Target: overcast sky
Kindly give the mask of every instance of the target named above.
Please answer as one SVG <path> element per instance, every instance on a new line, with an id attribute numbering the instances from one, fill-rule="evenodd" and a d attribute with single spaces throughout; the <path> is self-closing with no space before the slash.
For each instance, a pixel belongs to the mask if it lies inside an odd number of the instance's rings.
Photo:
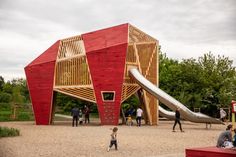
<path id="1" fill-rule="evenodd" d="M 113 26 L 124 23 L 129 23 L 137 27 L 160 41 L 162 51 L 166 53 L 168 57 L 179 60 L 193 57 L 197 58 L 210 51 L 215 55 L 224 55 L 234 61 L 234 65 L 236 65 L 236 0 L 63 0 L 0 0 L 0 75 L 7 80 L 19 77 L 25 77 L 24 71 L 24 67 L 48 48 L 57 40 L 104 28 Z"/>

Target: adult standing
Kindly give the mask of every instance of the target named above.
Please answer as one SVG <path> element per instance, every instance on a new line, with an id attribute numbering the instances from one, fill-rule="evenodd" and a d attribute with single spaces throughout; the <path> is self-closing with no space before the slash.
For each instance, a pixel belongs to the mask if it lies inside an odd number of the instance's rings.
<path id="1" fill-rule="evenodd" d="M 89 114 L 90 114 L 90 110 L 88 106 L 85 106 L 84 112 L 85 116 L 85 124 L 88 123 L 90 123 Z"/>
<path id="2" fill-rule="evenodd" d="M 175 122 L 173 128 L 173 132 L 175 132 L 175 127 L 178 122 L 181 132 L 185 132 L 182 130 L 182 127 L 180 121 L 180 109 L 179 106 L 176 110 L 175 115 Z"/>
<path id="3" fill-rule="evenodd" d="M 139 106 L 136 112 L 136 118 L 137 126 L 141 127 L 139 126 L 141 126 L 141 122 L 143 111 Z"/>
<path id="4" fill-rule="evenodd" d="M 223 109 L 224 108 L 220 108 L 220 118 L 223 123 L 225 121 L 226 113 Z"/>
<path id="5" fill-rule="evenodd" d="M 78 125 L 78 118 L 79 114 L 79 110 L 76 106 L 72 108 L 74 109 L 71 110 L 71 115 L 73 118 L 72 123 L 72 127 L 74 127 L 74 123 L 76 122 L 76 128 Z"/>

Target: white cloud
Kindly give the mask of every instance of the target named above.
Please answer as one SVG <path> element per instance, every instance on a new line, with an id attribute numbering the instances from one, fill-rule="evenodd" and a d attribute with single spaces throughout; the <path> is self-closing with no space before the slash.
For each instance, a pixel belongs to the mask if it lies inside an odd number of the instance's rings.
<path id="1" fill-rule="evenodd" d="M 236 41 L 222 41 L 221 44 L 206 44 L 202 43 L 192 44 L 191 45 L 181 42 L 169 42 L 167 41 L 163 43 L 165 44 L 159 43 L 163 46 L 161 46 L 163 52 L 168 52 L 167 55 L 168 57 L 179 60 L 190 58 L 194 58 L 197 59 L 202 56 L 206 53 L 210 52 L 216 56 L 220 55 L 222 56 L 229 57 L 229 59 L 234 61 L 234 64 L 232 65 L 236 66 L 236 58 L 235 54 L 236 50 Z"/>

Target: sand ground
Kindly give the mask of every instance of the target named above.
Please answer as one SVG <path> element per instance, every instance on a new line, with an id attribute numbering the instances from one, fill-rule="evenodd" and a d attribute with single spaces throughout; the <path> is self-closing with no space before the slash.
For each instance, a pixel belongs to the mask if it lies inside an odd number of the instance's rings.
<path id="1" fill-rule="evenodd" d="M 110 152 L 107 152 L 107 148 L 109 143 L 111 131 L 110 128 L 113 126 L 101 126 L 97 124 L 83 125 L 76 127 L 71 127 L 71 121 L 57 121 L 54 125 L 44 126 L 37 126 L 32 122 L 0 122 L 0 126 L 14 127 L 20 129 L 21 135 L 17 137 L 0 138 L 0 157 L 104 157 L 108 156 L 121 157 L 185 157 L 185 148 L 201 147 L 208 146 L 215 146 L 217 138 L 221 131 L 225 130 L 226 126 L 222 125 L 212 125 L 211 129 L 206 129 L 206 125 L 187 122 L 181 122 L 185 131 L 184 134 L 180 132 L 177 125 L 177 132 L 172 132 L 173 121 L 160 121 L 159 126 L 142 126 L 142 127 L 119 125 L 118 128 L 118 151 L 115 151 L 113 147 Z"/>

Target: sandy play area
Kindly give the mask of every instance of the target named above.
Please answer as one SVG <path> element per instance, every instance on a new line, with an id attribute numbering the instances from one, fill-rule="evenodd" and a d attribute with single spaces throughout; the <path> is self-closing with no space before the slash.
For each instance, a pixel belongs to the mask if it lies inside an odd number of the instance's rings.
<path id="1" fill-rule="evenodd" d="M 182 122 L 185 132 L 181 134 L 177 124 L 177 132 L 172 132 L 173 121 L 160 121 L 159 126 L 144 126 L 140 127 L 132 126 L 118 126 L 118 151 L 115 151 L 113 147 L 110 152 L 107 152 L 107 148 L 109 143 L 111 130 L 109 129 L 113 126 L 101 126 L 96 124 L 77 126 L 79 127 L 71 127 L 70 121 L 56 122 L 54 125 L 46 126 L 38 126 L 34 125 L 34 122 L 0 122 L 0 126 L 6 126 L 20 129 L 21 136 L 17 137 L 0 138 L 0 157 L 102 157 L 106 156 L 123 157 L 185 157 L 185 148 L 211 146 L 215 146 L 217 138 L 221 131 L 225 130 L 225 125 L 212 125 L 212 129 L 206 129 L 204 124 L 199 124 L 187 122 Z"/>

